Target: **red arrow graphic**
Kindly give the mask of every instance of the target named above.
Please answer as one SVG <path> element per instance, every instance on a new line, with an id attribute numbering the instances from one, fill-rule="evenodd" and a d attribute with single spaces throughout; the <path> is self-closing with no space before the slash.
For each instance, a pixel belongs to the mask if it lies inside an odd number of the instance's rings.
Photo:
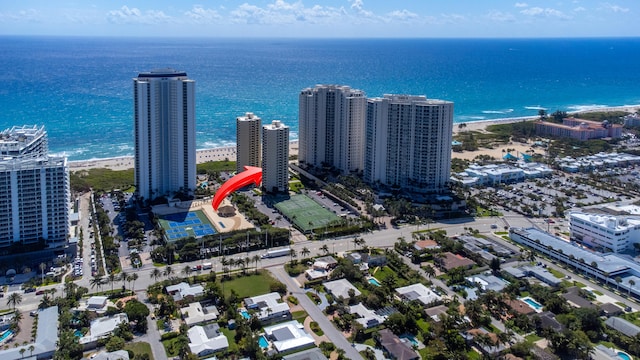
<path id="1" fill-rule="evenodd" d="M 244 166 L 245 171 L 242 172 L 234 176 L 223 184 L 218 190 L 215 195 L 212 204 L 214 211 L 217 211 L 220 204 L 225 197 L 236 190 L 253 183 L 259 186 L 262 180 L 262 169 L 258 167 Z"/>

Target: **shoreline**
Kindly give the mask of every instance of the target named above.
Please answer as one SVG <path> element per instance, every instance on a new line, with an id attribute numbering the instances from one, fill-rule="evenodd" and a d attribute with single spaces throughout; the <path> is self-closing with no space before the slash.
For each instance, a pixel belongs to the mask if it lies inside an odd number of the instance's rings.
<path id="1" fill-rule="evenodd" d="M 134 156 L 122 156 L 118 157 L 83 160 L 68 161 L 68 166 L 70 171 L 79 171 L 97 168 L 105 168 L 117 171 L 132 169 L 134 168 Z M 200 149 L 196 150 L 196 163 L 199 164 L 211 161 L 224 161 L 226 158 L 229 161 L 236 161 L 236 145 L 216 148 L 206 149 Z M 298 155 L 298 140 L 294 140 L 289 142 L 289 151 L 290 155 Z"/>
<path id="2" fill-rule="evenodd" d="M 125 170 L 134 168 L 134 156 L 121 156 L 119 157 L 68 161 L 69 171 L 78 171 L 99 168 L 107 168 L 113 170 Z M 512 117 L 461 122 L 454 122 L 453 127 L 453 133 L 454 135 L 461 131 L 483 131 L 488 125 L 514 123 L 514 122 L 535 120 L 539 116 L 525 116 L 521 117 Z M 223 161 L 227 159 L 230 161 L 236 161 L 236 145 L 223 147 L 197 150 L 196 157 L 196 163 L 199 164 L 211 161 Z M 632 113 L 640 111 L 640 105 L 634 105 L 596 108 L 566 113 L 571 114 L 581 114 L 597 112 L 603 112 L 624 111 Z M 294 140 L 290 142 L 290 155 L 298 155 L 298 140 Z M 467 124 L 462 129 L 458 128 L 460 124 Z"/>

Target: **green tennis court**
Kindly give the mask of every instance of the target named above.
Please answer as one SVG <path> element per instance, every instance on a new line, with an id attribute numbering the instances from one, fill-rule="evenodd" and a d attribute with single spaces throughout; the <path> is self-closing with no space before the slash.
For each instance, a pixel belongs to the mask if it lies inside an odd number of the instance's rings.
<path id="1" fill-rule="evenodd" d="M 292 195 L 289 199 L 274 203 L 275 208 L 279 210 L 282 214 L 296 225 L 300 229 L 305 233 L 317 229 L 323 228 L 331 222 L 340 219 L 337 215 L 326 209 L 305 195 L 298 194 Z"/>

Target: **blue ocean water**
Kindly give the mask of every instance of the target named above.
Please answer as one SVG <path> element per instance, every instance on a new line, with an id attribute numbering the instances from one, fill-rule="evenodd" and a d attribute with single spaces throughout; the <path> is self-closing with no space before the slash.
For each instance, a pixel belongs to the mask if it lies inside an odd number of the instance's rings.
<path id="1" fill-rule="evenodd" d="M 196 82 L 197 140 L 198 149 L 228 145 L 235 142 L 235 118 L 249 111 L 258 114 L 266 124 L 277 118 L 292 127 L 292 138 L 296 137 L 299 90 L 318 84 L 342 84 L 363 90 L 371 97 L 390 93 L 413 94 L 454 101 L 456 122 L 535 115 L 540 108 L 571 111 L 592 107 L 640 104 L 640 38 L 565 39 L 169 39 L 147 38 L 25 37 L 0 37 L 0 67 L 0 129 L 23 124 L 45 124 L 50 137 L 50 150 L 55 153 L 65 153 L 73 160 L 131 155 L 133 151 L 132 128 L 132 79 L 139 72 L 164 67 L 171 67 L 186 71 Z"/>

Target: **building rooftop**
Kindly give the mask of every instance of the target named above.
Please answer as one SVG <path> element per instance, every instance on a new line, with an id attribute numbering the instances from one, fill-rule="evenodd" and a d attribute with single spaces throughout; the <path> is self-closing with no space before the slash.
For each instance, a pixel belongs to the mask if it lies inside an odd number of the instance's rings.
<path id="1" fill-rule="evenodd" d="M 386 316 L 382 316 L 377 314 L 373 311 L 367 308 L 361 303 L 351 306 L 349 312 L 352 314 L 357 314 L 361 317 L 355 320 L 362 325 L 366 329 L 376 326 L 382 323 L 386 320 Z"/>
<path id="2" fill-rule="evenodd" d="M 244 302 L 247 309 L 259 309 L 258 318 L 262 320 L 274 316 L 279 316 L 283 313 L 288 313 L 290 309 L 287 303 L 282 301 L 282 298 L 280 294 L 276 292 L 270 293 L 244 299 Z"/>
<path id="3" fill-rule="evenodd" d="M 192 353 L 201 356 L 217 351 L 228 348 L 229 345 L 227 337 L 219 331 L 219 325 L 216 323 L 203 326 L 194 326 L 189 329 L 187 333 L 189 340 L 189 347 Z"/>
<path id="4" fill-rule="evenodd" d="M 539 242 L 543 246 L 554 248 L 556 251 L 561 250 L 563 254 L 569 256 L 573 255 L 577 259 L 583 259 L 586 264 L 596 263 L 598 268 L 604 272 L 613 273 L 623 271 L 629 269 L 629 264 L 622 258 L 613 254 L 602 255 L 602 254 L 587 250 L 574 243 L 570 242 L 549 234 L 534 227 L 523 229 L 516 229 L 512 228 L 510 232 L 521 234 L 534 241 Z"/>
<path id="5" fill-rule="evenodd" d="M 264 328 L 264 332 L 272 341 L 274 347 L 278 352 L 282 352 L 304 347 L 313 345 L 315 342 L 312 336 L 308 334 L 304 331 L 304 326 L 295 320 L 294 320 L 274 325 Z"/>
<path id="6" fill-rule="evenodd" d="M 187 307 L 179 309 L 182 314 L 183 318 L 187 325 L 192 325 L 214 320 L 216 320 L 219 315 L 218 309 L 214 306 L 203 307 L 200 302 L 192 302 Z"/>
<path id="7" fill-rule="evenodd" d="M 616 317 L 611 317 L 605 320 L 605 325 L 624 334 L 625 336 L 633 337 L 637 336 L 640 332 L 640 328 L 632 323 L 622 318 Z"/>
<path id="8" fill-rule="evenodd" d="M 283 360 L 328 360 L 319 348 L 314 348 L 288 355 L 282 357 Z"/>
<path id="9" fill-rule="evenodd" d="M 441 297 L 421 283 L 418 283 L 403 287 L 395 289 L 395 290 L 401 298 L 407 301 L 412 301 L 416 300 L 421 302 L 422 304 L 427 305 L 431 304 L 437 301 L 441 300 Z"/>
<path id="10" fill-rule="evenodd" d="M 190 285 L 184 282 L 182 282 L 175 285 L 170 285 L 165 288 L 167 292 L 172 295 L 175 301 L 179 301 L 188 296 L 199 296 L 204 294 L 204 288 L 200 285 Z"/>
<path id="11" fill-rule="evenodd" d="M 379 331 L 379 340 L 382 347 L 390 354 L 393 359 L 402 360 L 411 360 L 420 358 L 418 354 L 407 344 L 394 334 L 388 329 L 384 329 Z"/>
<path id="12" fill-rule="evenodd" d="M 352 289 L 354 290 L 355 296 L 360 296 L 361 292 L 351 284 L 348 280 L 344 279 L 340 279 L 338 280 L 330 281 L 324 283 L 325 288 L 336 298 L 342 297 L 345 299 L 349 298 L 349 290 Z"/>

